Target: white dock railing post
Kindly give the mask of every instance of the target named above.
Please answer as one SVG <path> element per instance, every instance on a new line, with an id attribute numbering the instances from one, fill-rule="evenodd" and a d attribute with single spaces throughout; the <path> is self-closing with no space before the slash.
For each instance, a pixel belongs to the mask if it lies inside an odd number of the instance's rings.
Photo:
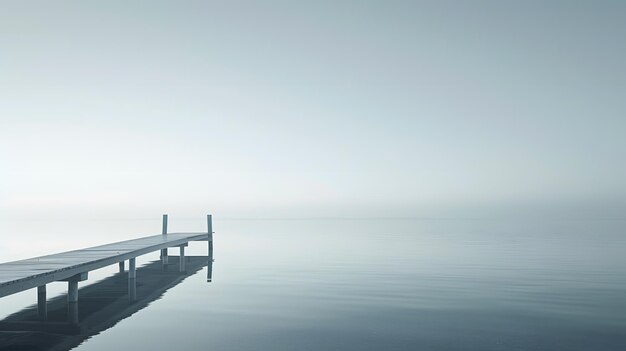
<path id="1" fill-rule="evenodd" d="M 47 320 L 47 292 L 46 285 L 42 285 L 37 287 L 37 291 L 38 311 L 38 315 L 40 320 L 45 321 Z"/>
<path id="2" fill-rule="evenodd" d="M 167 264 L 168 264 L 168 250 L 169 249 L 165 248 L 161 250 L 161 258 L 163 266 L 164 270 L 165 269 Z M 167 235 L 168 218 L 168 214 L 164 214 L 163 217 L 162 231 L 162 235 Z"/>
<path id="3" fill-rule="evenodd" d="M 136 291 L 136 262 L 135 258 L 130 258 L 132 259 L 129 259 L 128 282 L 128 286 L 129 300 L 131 302 L 135 301 L 137 296 Z"/>

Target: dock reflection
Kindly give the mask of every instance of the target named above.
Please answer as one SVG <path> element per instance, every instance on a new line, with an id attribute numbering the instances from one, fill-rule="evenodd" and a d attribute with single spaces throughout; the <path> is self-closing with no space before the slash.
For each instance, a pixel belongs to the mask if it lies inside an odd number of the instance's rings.
<path id="1" fill-rule="evenodd" d="M 169 256 L 170 269 L 164 271 L 161 260 L 155 261 L 137 269 L 138 284 L 136 290 L 137 300 L 129 304 L 128 299 L 128 272 L 118 273 L 101 281 L 84 287 L 79 290 L 80 300 L 77 306 L 68 306 L 67 296 L 63 295 L 47 300 L 48 321 L 40 321 L 36 305 L 28 307 L 7 317 L 0 321 L 0 350 L 69 350 L 77 346 L 90 337 L 112 327 L 119 322 L 146 307 L 152 302 L 159 299 L 167 290 L 179 284 L 186 278 L 199 272 L 202 268 L 207 267 L 207 281 L 211 283 L 212 277 L 213 256 L 207 256 L 186 256 L 186 273 L 179 272 L 179 256 Z"/>

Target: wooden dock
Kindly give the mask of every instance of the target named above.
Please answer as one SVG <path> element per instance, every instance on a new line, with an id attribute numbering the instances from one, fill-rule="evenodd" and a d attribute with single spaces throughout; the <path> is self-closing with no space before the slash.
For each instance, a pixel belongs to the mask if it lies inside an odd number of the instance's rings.
<path id="1" fill-rule="evenodd" d="M 130 301 L 136 300 L 136 257 L 155 251 L 161 250 L 161 260 L 164 267 L 168 264 L 168 256 L 167 249 L 171 247 L 178 247 L 180 251 L 180 257 L 184 258 L 185 247 L 192 241 L 208 241 L 209 256 L 212 256 L 213 243 L 212 220 L 211 215 L 207 215 L 207 232 L 193 233 L 167 233 L 167 215 L 163 215 L 163 225 L 162 234 L 77 250 L 0 264 L 0 298 L 9 295 L 33 288 L 38 288 L 38 307 L 40 319 L 47 320 L 46 295 L 46 284 L 57 281 L 68 281 L 68 302 L 69 310 L 77 310 L 78 296 L 78 282 L 86 280 L 88 276 L 88 272 L 118 263 L 120 271 L 124 271 L 125 261 L 128 261 L 128 296 Z M 179 272 L 186 272 L 185 259 L 179 259 Z M 69 314 L 77 316 L 77 312 Z"/>

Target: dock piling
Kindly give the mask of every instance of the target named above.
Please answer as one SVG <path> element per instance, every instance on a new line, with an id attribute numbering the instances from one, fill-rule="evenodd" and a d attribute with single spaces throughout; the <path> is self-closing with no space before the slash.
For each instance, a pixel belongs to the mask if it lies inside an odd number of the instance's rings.
<path id="1" fill-rule="evenodd" d="M 161 250 L 161 258 L 163 266 L 164 270 L 165 269 L 167 264 L 168 264 L 168 250 L 169 249 L 165 248 Z M 162 235 L 167 235 L 168 218 L 168 214 L 163 214 L 162 233 Z"/>
<path id="2" fill-rule="evenodd" d="M 67 294 L 68 302 L 68 321 L 72 323 L 78 323 L 78 280 L 74 279 L 68 281 L 68 296 Z"/>
<path id="3" fill-rule="evenodd" d="M 207 282 L 211 282 L 212 280 L 212 275 L 213 253 L 213 242 L 212 219 L 212 215 L 208 214 L 207 217 L 207 232 L 208 250 L 208 254 L 207 277 Z"/>
<path id="4" fill-rule="evenodd" d="M 128 282 L 129 301 L 133 302 L 134 301 L 135 301 L 137 296 L 136 293 L 136 262 L 135 258 L 130 258 L 129 261 Z"/>
<path id="5" fill-rule="evenodd" d="M 78 281 L 76 280 L 69 280 L 68 283 L 68 303 L 77 303 L 78 301 Z"/>
<path id="6" fill-rule="evenodd" d="M 180 259 L 179 271 L 181 272 L 185 272 L 186 270 L 186 266 L 185 249 L 185 245 L 182 245 L 179 247 L 180 251 L 180 255 L 179 259 Z"/>
<path id="7" fill-rule="evenodd" d="M 213 240 L 212 221 L 212 215 L 208 214 L 207 217 L 207 224 L 208 240 L 208 244 L 209 256 L 211 256 L 212 258 L 213 248 Z"/>
<path id="8" fill-rule="evenodd" d="M 37 297 L 38 315 L 40 320 L 42 321 L 46 321 L 47 319 L 47 292 L 46 285 L 42 285 L 37 287 Z"/>
<path id="9" fill-rule="evenodd" d="M 68 292 L 67 296 L 68 308 L 68 321 L 72 323 L 78 323 L 78 282 L 88 280 L 88 272 L 83 272 L 74 275 L 66 279 L 62 279 L 61 281 L 68 281 Z"/>
<path id="10" fill-rule="evenodd" d="M 125 263 L 126 262 L 122 261 L 118 263 L 119 267 L 119 273 L 123 273 L 125 270 Z"/>

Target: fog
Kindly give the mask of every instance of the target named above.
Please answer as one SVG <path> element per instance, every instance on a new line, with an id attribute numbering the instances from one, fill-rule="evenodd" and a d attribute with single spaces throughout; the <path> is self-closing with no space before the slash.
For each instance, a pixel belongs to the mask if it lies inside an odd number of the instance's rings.
<path id="1" fill-rule="evenodd" d="M 523 213 L 556 216 L 620 217 L 626 211 L 626 137 L 626 99 L 626 23 L 624 2 L 506 2 L 390 1 L 240 2 L 236 1 L 140 2 L 21 1 L 0 3 L 0 211 L 3 216 L 152 216 L 167 212 L 188 216 L 204 215 L 207 211 L 226 217 L 398 217 L 478 216 Z"/>

